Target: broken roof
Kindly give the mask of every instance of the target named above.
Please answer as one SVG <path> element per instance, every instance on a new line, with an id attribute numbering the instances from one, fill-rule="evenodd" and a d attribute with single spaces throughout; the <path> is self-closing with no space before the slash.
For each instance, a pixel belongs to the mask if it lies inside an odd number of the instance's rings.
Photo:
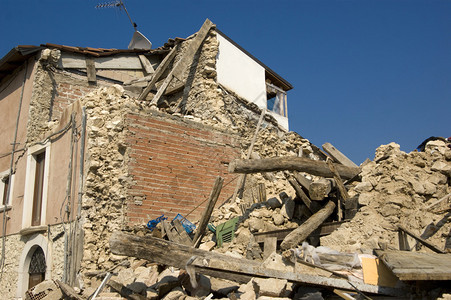
<path id="1" fill-rule="evenodd" d="M 175 41 L 186 40 L 182 38 L 176 38 L 174 39 L 169 39 L 165 45 L 156 49 L 149 50 L 147 49 L 118 49 L 112 48 L 108 49 L 104 48 L 80 47 L 55 44 L 49 43 L 39 45 L 41 46 L 27 45 L 20 45 L 14 48 L 0 60 L 0 81 L 14 70 L 29 58 L 36 54 L 39 51 L 45 48 L 57 49 L 65 52 L 81 54 L 96 57 L 103 57 L 112 56 L 120 54 L 166 54 L 174 44 Z M 216 28 L 216 31 L 234 45 L 265 69 L 266 76 L 272 80 L 275 84 L 287 91 L 293 88 L 291 84 L 274 71 L 259 60 L 222 32 Z"/>

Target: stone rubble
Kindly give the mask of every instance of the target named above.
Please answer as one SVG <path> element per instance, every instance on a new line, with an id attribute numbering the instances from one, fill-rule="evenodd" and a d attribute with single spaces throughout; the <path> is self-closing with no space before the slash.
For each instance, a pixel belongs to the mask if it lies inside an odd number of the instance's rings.
<path id="1" fill-rule="evenodd" d="M 442 247 L 450 237 L 451 225 L 446 216 L 446 212 L 442 213 L 437 213 L 427 210 L 428 205 L 447 195 L 451 192 L 450 182 L 451 174 L 450 149 L 441 141 L 428 142 L 425 152 L 402 152 L 398 144 L 392 143 L 381 146 L 377 149 L 374 161 L 363 164 L 361 173 L 362 181 L 349 190 L 349 194 L 358 198 L 360 209 L 352 220 L 328 236 L 321 238 L 321 245 L 333 248 L 339 251 L 353 252 L 358 251 L 368 252 L 376 248 L 399 249 L 397 229 L 400 225 L 433 244 Z M 412 239 L 410 247 L 414 248 L 415 244 Z M 423 246 L 422 251 L 431 251 Z M 447 207 L 445 203 L 441 207 Z M 439 209 L 434 207 L 434 211 Z"/>

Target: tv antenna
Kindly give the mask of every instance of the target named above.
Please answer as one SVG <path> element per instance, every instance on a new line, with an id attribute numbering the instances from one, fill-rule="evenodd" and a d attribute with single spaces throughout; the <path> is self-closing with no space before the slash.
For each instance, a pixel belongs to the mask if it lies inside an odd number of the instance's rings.
<path id="1" fill-rule="evenodd" d="M 125 3 L 121 0 L 111 1 L 113 2 L 100 3 L 94 7 L 97 8 L 111 8 L 113 7 L 118 8 L 121 10 L 123 9 L 126 13 L 133 27 L 134 31 L 134 33 L 128 47 L 130 49 L 151 49 L 152 43 L 141 33 L 137 30 L 137 25 L 132 19 L 126 8 Z"/>

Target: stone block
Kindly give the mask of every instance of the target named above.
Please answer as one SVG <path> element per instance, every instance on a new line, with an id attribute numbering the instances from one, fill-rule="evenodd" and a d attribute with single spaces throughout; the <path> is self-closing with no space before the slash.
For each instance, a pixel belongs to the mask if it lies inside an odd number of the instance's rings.
<path id="1" fill-rule="evenodd" d="M 279 297 L 285 292 L 287 283 L 287 280 L 278 279 L 274 278 L 269 278 L 265 279 L 261 278 L 255 278 L 253 279 L 255 290 L 258 290 L 258 295 L 260 296 Z"/>
<path id="2" fill-rule="evenodd" d="M 295 201 L 290 198 L 288 198 L 284 203 L 281 209 L 281 214 L 285 217 L 291 220 L 293 218 L 295 206 Z"/>
<path id="3" fill-rule="evenodd" d="M 239 285 L 235 282 L 223 279 L 216 278 L 211 276 L 210 280 L 211 286 L 211 291 L 215 293 L 223 296 L 227 296 L 229 293 L 238 291 Z"/>
<path id="4" fill-rule="evenodd" d="M 279 213 L 275 213 L 274 215 L 273 213 L 273 221 L 275 225 L 281 225 L 285 223 L 285 219 L 283 215 Z"/>

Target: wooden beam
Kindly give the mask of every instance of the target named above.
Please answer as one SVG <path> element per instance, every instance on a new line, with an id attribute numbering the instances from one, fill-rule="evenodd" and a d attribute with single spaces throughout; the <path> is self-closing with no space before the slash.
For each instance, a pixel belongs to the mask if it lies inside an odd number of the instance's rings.
<path id="1" fill-rule="evenodd" d="M 294 178 L 295 178 L 302 187 L 308 191 L 311 183 L 311 180 L 308 179 L 302 174 L 297 171 L 293 171 L 292 173 Z"/>
<path id="2" fill-rule="evenodd" d="M 263 121 L 266 110 L 262 109 L 259 119 L 256 126 L 255 131 L 253 136 L 246 156 L 246 161 L 247 159 L 248 161 L 251 156 L 253 148 L 259 132 L 261 125 Z M 234 202 L 240 190 L 242 190 L 244 186 L 246 178 L 246 174 L 241 174 L 238 179 L 237 184 L 235 188 L 234 193 L 231 199 Z"/>
<path id="3" fill-rule="evenodd" d="M 118 232 L 114 232 L 110 239 L 110 249 L 113 254 L 130 256 L 145 259 L 153 262 L 185 269 L 188 261 L 192 261 L 192 265 L 197 273 L 240 282 L 246 282 L 253 277 L 286 279 L 291 282 L 305 284 L 354 290 L 352 285 L 346 280 L 329 278 L 320 276 L 288 272 L 269 268 L 262 266 L 261 262 L 231 257 L 227 255 L 214 252 L 206 251 L 187 246 L 174 243 L 149 236 L 145 237 L 139 237 L 135 235 Z M 352 284 L 361 291 L 391 295 L 402 295 L 406 291 L 399 289 L 382 287 L 356 282 Z"/>
<path id="4" fill-rule="evenodd" d="M 421 243 L 428 248 L 437 253 L 442 253 L 442 254 L 446 253 L 446 252 L 437 248 L 437 247 L 430 243 L 418 236 L 413 233 L 407 229 L 401 226 L 398 226 L 398 230 L 400 230 L 404 232 L 409 235 L 416 240 Z"/>
<path id="5" fill-rule="evenodd" d="M 322 145 L 323 150 L 326 152 L 337 162 L 348 167 L 353 168 L 358 168 L 358 166 L 342 153 L 331 144 L 330 143 L 326 143 Z"/>
<path id="6" fill-rule="evenodd" d="M 426 207 L 427 210 L 429 210 L 436 205 L 442 202 L 451 198 L 451 193 L 448 194 L 440 199 L 436 201 L 435 201 L 427 206 Z"/>
<path id="7" fill-rule="evenodd" d="M 178 82 L 173 86 L 169 88 L 166 89 L 164 93 L 165 97 L 167 95 L 173 94 L 179 91 L 184 88 L 185 84 L 185 82 Z"/>
<path id="8" fill-rule="evenodd" d="M 281 249 L 287 250 L 295 247 L 304 240 L 315 230 L 331 215 L 334 210 L 336 206 L 334 202 L 330 201 L 324 207 L 313 215 L 297 228 L 287 235 L 280 245 Z"/>
<path id="9" fill-rule="evenodd" d="M 341 178 L 341 177 L 337 170 L 335 166 L 330 159 L 327 159 L 327 163 L 331 171 L 334 175 L 333 177 L 336 183 L 341 196 L 341 199 L 343 199 L 345 203 L 349 200 L 349 196 Z M 343 216 L 342 215 L 341 201 L 339 196 L 337 206 L 338 221 L 341 221 Z"/>
<path id="10" fill-rule="evenodd" d="M 146 297 L 141 295 L 134 292 L 130 289 L 126 287 L 122 284 L 113 280 L 110 279 L 108 283 L 106 284 L 109 286 L 121 295 L 121 296 L 127 298 L 125 299 L 139 300 L 143 300 L 147 299 Z"/>
<path id="11" fill-rule="evenodd" d="M 156 83 L 169 66 L 170 62 L 174 59 L 178 47 L 176 44 L 159 65 L 156 70 L 147 86 L 140 95 L 139 94 L 138 100 L 144 100 L 150 92 L 154 87 Z"/>
<path id="12" fill-rule="evenodd" d="M 199 223 L 197 230 L 193 239 L 194 245 L 196 247 L 198 247 L 204 234 L 206 229 L 213 210 L 219 197 L 222 187 L 224 179 L 218 176 L 215 182 L 209 198 L 209 200 L 206 208 Z"/>
<path id="13" fill-rule="evenodd" d="M 266 158 L 258 160 L 250 160 L 236 159 L 229 164 L 229 172 L 234 173 L 243 173 L 247 174 L 252 173 L 267 172 L 282 171 L 286 170 L 291 171 L 295 171 L 306 172 L 310 174 L 325 177 L 333 177 L 334 175 L 330 170 L 325 161 L 317 161 L 301 157 L 284 156 L 286 157 L 278 157 Z M 348 179 L 353 177 L 361 171 L 357 168 L 351 168 L 341 165 L 336 165 L 337 170 L 342 178 Z"/>
<path id="14" fill-rule="evenodd" d="M 192 245 L 192 241 L 179 219 L 174 219 L 173 222 L 174 226 L 176 229 L 180 238 L 182 244 L 188 245 Z"/>
<path id="15" fill-rule="evenodd" d="M 194 56 L 197 51 L 207 36 L 213 24 L 208 18 L 206 20 L 194 38 L 189 44 L 183 55 L 173 68 L 152 100 L 150 104 L 152 105 L 156 105 L 159 99 L 163 94 L 166 88 L 169 84 L 171 80 L 175 77 L 181 81 L 183 80 L 182 76 L 187 67 L 193 62 Z"/>
<path id="16" fill-rule="evenodd" d="M 91 57 L 87 57 L 86 60 L 86 65 L 88 82 L 92 83 L 96 83 L 96 70 L 94 62 L 94 58 Z"/>
<path id="17" fill-rule="evenodd" d="M 67 284 L 62 282 L 59 280 L 55 280 L 57 284 L 60 288 L 63 293 L 68 299 L 75 300 L 84 300 L 85 298 L 77 294 L 77 293 L 72 287 Z"/>
<path id="18" fill-rule="evenodd" d="M 331 180 L 325 179 L 323 178 L 312 182 L 309 187 L 309 194 L 311 199 L 316 201 L 320 201 L 327 197 L 332 190 L 333 186 L 333 181 Z"/>
<path id="19" fill-rule="evenodd" d="M 153 67 L 149 61 L 145 56 L 146 55 L 140 55 L 138 56 L 141 63 L 145 71 L 145 73 L 150 74 L 156 73 Z"/>
<path id="20" fill-rule="evenodd" d="M 289 175 L 288 174 L 287 178 L 292 187 L 294 188 L 297 195 L 302 201 L 309 210 L 309 211 L 313 213 L 312 203 L 310 199 L 305 193 L 302 189 L 302 188 L 294 178 Z"/>
<path id="21" fill-rule="evenodd" d="M 259 243 L 263 243 L 265 238 L 268 237 L 276 237 L 278 241 L 282 241 L 288 234 L 294 230 L 295 229 L 282 229 L 280 230 L 265 232 L 254 233 L 255 242 Z M 327 235 L 331 233 L 341 226 L 344 222 L 345 223 L 349 221 L 342 221 L 340 222 L 328 222 L 321 224 L 319 228 L 316 230 L 312 232 L 310 236 L 317 236 L 319 237 Z"/>
<path id="22" fill-rule="evenodd" d="M 267 201 L 266 188 L 264 183 L 259 183 L 258 186 L 257 190 L 258 192 L 258 202 L 263 202 Z"/>
<path id="23" fill-rule="evenodd" d="M 447 281 L 451 280 L 451 254 L 414 252 L 391 250 L 374 250 L 379 258 L 394 274 L 397 277 L 401 280 L 412 281 L 410 280 L 421 281 L 430 281 L 434 280 L 441 281 Z"/>

